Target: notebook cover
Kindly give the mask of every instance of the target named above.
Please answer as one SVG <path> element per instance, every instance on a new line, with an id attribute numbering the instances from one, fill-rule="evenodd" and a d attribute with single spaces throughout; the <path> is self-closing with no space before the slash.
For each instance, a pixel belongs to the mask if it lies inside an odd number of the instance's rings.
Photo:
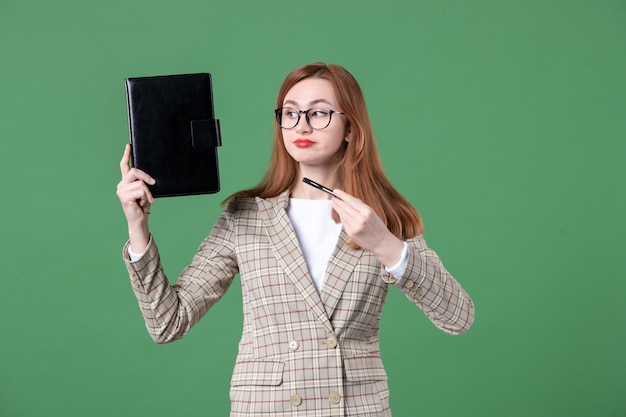
<path id="1" fill-rule="evenodd" d="M 217 193 L 220 187 L 217 147 L 221 145 L 221 137 L 218 120 L 214 117 L 211 76 L 209 73 L 130 78 L 125 79 L 130 139 L 132 147 L 132 164 L 150 175 L 156 180 L 156 184 L 149 187 L 154 197 L 178 196 Z"/>

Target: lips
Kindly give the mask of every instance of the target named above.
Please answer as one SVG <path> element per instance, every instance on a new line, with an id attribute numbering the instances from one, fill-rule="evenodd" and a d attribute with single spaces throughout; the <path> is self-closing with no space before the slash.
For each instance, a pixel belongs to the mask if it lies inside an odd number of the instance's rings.
<path id="1" fill-rule="evenodd" d="M 316 143 L 308 139 L 304 139 L 300 138 L 302 139 L 298 139 L 293 142 L 296 146 L 300 148 L 304 148 L 312 146 L 312 145 Z"/>

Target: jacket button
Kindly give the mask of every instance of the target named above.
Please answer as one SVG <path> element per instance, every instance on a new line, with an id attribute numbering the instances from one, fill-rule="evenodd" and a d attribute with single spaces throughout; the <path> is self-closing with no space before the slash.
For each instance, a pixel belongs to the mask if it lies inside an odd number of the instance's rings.
<path id="1" fill-rule="evenodd" d="M 331 392 L 329 398 L 330 403 L 333 404 L 337 404 L 340 402 L 341 398 L 338 392 Z"/>
<path id="2" fill-rule="evenodd" d="M 331 349 L 336 347 L 337 345 L 337 341 L 335 339 L 331 338 L 329 338 L 326 343 L 328 348 Z"/>
<path id="3" fill-rule="evenodd" d="M 300 395 L 295 394 L 291 396 L 290 400 L 292 405 L 297 406 L 298 406 L 302 403 L 302 399 Z"/>
<path id="4" fill-rule="evenodd" d="M 289 349 L 293 350 L 294 351 L 298 349 L 299 347 L 299 343 L 296 341 L 292 341 L 290 342 L 289 343 Z"/>

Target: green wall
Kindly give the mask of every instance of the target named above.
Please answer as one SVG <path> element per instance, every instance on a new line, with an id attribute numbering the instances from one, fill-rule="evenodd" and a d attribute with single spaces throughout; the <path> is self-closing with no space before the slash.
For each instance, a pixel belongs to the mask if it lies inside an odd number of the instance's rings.
<path id="1" fill-rule="evenodd" d="M 173 279 L 188 262 L 220 212 L 219 202 L 230 193 L 257 183 L 269 157 L 274 99 L 282 78 L 295 66 L 320 60 L 344 65 L 359 79 L 367 98 L 385 167 L 396 187 L 416 205 L 425 219 L 427 240 L 474 299 L 478 311 L 475 325 L 465 336 L 450 337 L 437 330 L 398 291 L 392 290 L 384 312 L 381 346 L 389 377 L 394 416 L 626 416 L 626 314 L 625 215 L 626 201 L 626 1 L 587 0 L 471 1 L 425 0 L 372 2 L 345 0 L 308 2 L 262 1 L 0 1 L 0 173 L 2 181 L 0 318 L 0 416 L 226 416 L 229 408 L 228 388 L 242 322 L 240 292 L 237 284 L 183 341 L 156 346 L 147 335 L 120 256 L 127 229 L 115 193 L 123 147 L 128 140 L 123 79 L 127 77 L 208 71 L 213 74 L 216 112 L 221 121 L 224 145 L 219 151 L 223 191 L 218 195 L 163 199 L 152 209 L 152 229 L 159 242 L 166 270 Z"/>

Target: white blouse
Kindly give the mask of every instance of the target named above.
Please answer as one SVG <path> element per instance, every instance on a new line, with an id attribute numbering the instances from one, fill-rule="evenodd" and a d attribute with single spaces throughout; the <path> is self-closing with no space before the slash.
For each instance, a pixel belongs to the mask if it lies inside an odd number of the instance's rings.
<path id="1" fill-rule="evenodd" d="M 290 218 L 311 275 L 318 292 L 322 290 L 326 268 L 331 255 L 336 245 L 342 226 L 334 222 L 332 215 L 332 202 L 328 200 L 311 200 L 290 198 L 287 213 Z"/>

